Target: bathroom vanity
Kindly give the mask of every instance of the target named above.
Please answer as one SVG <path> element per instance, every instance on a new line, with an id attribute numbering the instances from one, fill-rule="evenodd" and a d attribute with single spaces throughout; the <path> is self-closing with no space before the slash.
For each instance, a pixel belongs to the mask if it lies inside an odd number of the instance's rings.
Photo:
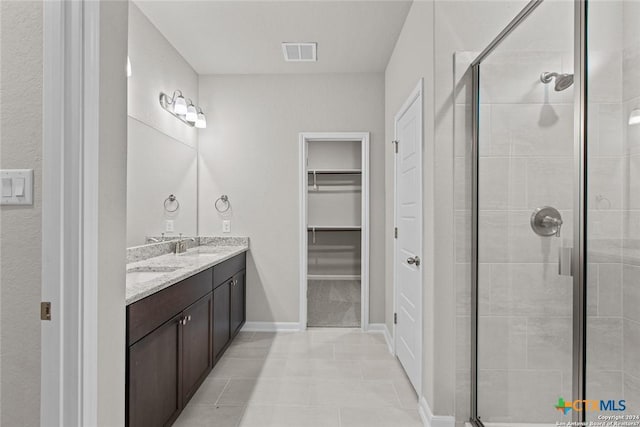
<path id="1" fill-rule="evenodd" d="M 128 264 L 127 297 L 127 333 L 126 422 L 129 427 L 170 425 L 174 422 L 242 327 L 245 321 L 245 277 L 247 244 L 226 246 L 198 246 L 180 255 L 168 254 Z"/>

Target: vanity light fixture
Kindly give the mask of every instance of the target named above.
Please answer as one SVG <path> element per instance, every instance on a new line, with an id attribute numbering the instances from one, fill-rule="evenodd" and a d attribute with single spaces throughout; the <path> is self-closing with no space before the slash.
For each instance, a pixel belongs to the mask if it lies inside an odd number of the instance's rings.
<path id="1" fill-rule="evenodd" d="M 202 110 L 200 107 L 194 105 L 190 99 L 187 101 L 180 90 L 176 90 L 171 97 L 162 91 L 159 96 L 159 101 L 162 108 L 181 121 L 191 127 L 206 128 L 206 119 Z"/>
<path id="2" fill-rule="evenodd" d="M 187 105 L 186 101 L 183 96 L 181 91 L 178 90 L 174 92 L 172 99 L 173 113 L 180 115 L 185 115 L 187 112 Z"/>
<path id="3" fill-rule="evenodd" d="M 197 119 L 197 113 L 196 108 L 191 100 L 189 99 L 188 101 L 186 114 L 185 116 L 186 120 L 190 122 L 195 123 Z"/>
<path id="4" fill-rule="evenodd" d="M 197 106 L 197 117 L 195 123 L 195 127 L 198 128 L 206 128 L 206 118 L 201 108 Z"/>
<path id="5" fill-rule="evenodd" d="M 640 124 L 640 109 L 636 108 L 631 111 L 629 116 L 628 123 L 630 125 L 635 125 Z"/>

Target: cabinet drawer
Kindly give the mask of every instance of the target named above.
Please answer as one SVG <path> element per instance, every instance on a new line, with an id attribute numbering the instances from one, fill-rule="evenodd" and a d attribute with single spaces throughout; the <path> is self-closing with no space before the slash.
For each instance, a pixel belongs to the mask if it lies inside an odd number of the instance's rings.
<path id="1" fill-rule="evenodd" d="M 214 288 L 224 283 L 234 275 L 239 272 L 246 268 L 246 251 L 236 256 L 213 267 L 213 276 Z"/>
<path id="2" fill-rule="evenodd" d="M 132 304 L 127 307 L 127 343 L 131 345 L 189 306 L 212 290 L 213 269 L 208 269 Z"/>

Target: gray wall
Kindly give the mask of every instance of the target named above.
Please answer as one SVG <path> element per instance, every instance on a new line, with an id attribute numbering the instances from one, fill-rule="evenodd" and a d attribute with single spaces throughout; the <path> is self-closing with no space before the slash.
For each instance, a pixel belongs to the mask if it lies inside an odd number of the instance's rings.
<path id="1" fill-rule="evenodd" d="M 220 234 L 222 217 L 214 210 L 214 202 L 219 195 L 228 193 L 233 209 L 230 219 L 232 235 L 247 235 L 252 240 L 248 262 L 247 321 L 299 322 L 299 176 L 298 132 L 367 131 L 371 132 L 371 216 L 370 323 L 381 323 L 385 321 L 384 306 L 384 151 L 387 146 L 384 139 L 384 82 L 382 74 L 326 74 L 322 75 L 278 75 L 200 76 L 200 100 L 208 116 L 208 128 L 200 132 L 199 201 L 199 231 L 201 235 Z"/>
<path id="2" fill-rule="evenodd" d="M 134 3 L 129 2 L 128 53 L 133 74 L 128 79 L 128 99 L 127 236 L 127 246 L 143 245 L 145 236 L 158 236 L 165 231 L 165 220 L 174 220 L 174 234 L 197 235 L 197 152 L 198 130 L 188 126 L 161 108 L 157 99 L 161 91 L 171 96 L 174 90 L 179 89 L 197 105 L 198 101 L 198 76 L 193 69 L 138 8 Z M 174 213 L 165 212 L 163 203 L 169 194 L 174 194 L 180 203 L 180 209 Z"/>
<path id="3" fill-rule="evenodd" d="M 458 412 L 457 420 L 461 422 L 467 418 L 469 387 L 468 363 L 464 359 L 468 354 L 468 347 L 457 351 L 456 339 L 465 344 L 468 340 L 465 329 L 457 330 L 457 322 L 468 325 L 468 316 L 456 319 L 456 280 L 469 284 L 468 276 L 455 274 L 455 256 L 456 252 L 454 214 L 454 93 L 454 54 L 458 51 L 481 51 L 504 27 L 527 2 L 523 1 L 461 1 L 451 2 L 415 1 L 412 6 L 385 73 L 385 116 L 386 136 L 388 140 L 393 137 L 393 117 L 420 77 L 425 77 L 424 120 L 424 243 L 425 272 L 424 281 L 424 330 L 423 395 L 435 415 L 453 415 Z M 387 150 L 386 165 L 387 236 L 391 236 L 393 224 L 393 155 Z M 392 267 L 393 241 L 389 237 L 386 242 L 387 263 L 386 315 L 387 327 L 391 328 L 392 311 Z M 461 363 L 467 367 L 457 373 L 456 368 Z"/>
<path id="4" fill-rule="evenodd" d="M 434 392 L 434 315 L 434 239 L 433 214 L 434 186 L 433 178 L 434 150 L 434 113 L 433 106 L 434 88 L 433 84 L 434 52 L 433 15 L 435 9 L 432 1 L 413 2 L 413 4 L 385 72 L 385 121 L 386 141 L 394 140 L 394 118 L 399 109 L 413 90 L 420 79 L 424 78 L 423 93 L 423 215 L 423 293 L 423 395 L 433 406 Z M 386 215 L 386 325 L 391 333 L 392 329 L 394 307 L 393 269 L 394 185 L 394 170 L 395 154 L 390 148 L 385 151 Z"/>
<path id="5" fill-rule="evenodd" d="M 10 426 L 40 426 L 40 331 L 39 306 L 41 298 L 41 238 L 42 152 L 43 2 L 2 1 L 1 6 L 1 28 L 0 39 L 2 55 L 0 86 L 1 134 L 0 168 L 33 168 L 35 177 L 34 205 L 26 207 L 2 207 L 0 216 L 1 226 L 1 303 L 0 336 L 2 345 L 0 362 L 1 390 L 0 424 Z M 100 211 L 98 248 L 99 252 L 98 363 L 98 425 L 121 426 L 124 419 L 124 312 L 125 200 L 122 196 L 126 190 L 126 77 L 124 73 L 126 54 L 127 3 L 123 1 L 109 1 L 101 4 L 100 71 L 100 93 L 110 95 L 100 97 L 100 172 L 99 195 Z"/>
<path id="6" fill-rule="evenodd" d="M 127 21 L 128 13 L 127 0 L 100 2 L 100 41 L 99 160 L 100 165 L 98 195 L 99 210 L 98 247 L 98 362 L 97 418 L 99 426 L 118 427 L 124 424 L 125 350 L 125 335 L 126 199 L 122 196 L 126 193 L 127 175 L 127 138 L 126 93 L 127 83 L 126 72 L 127 38 Z"/>
<path id="7" fill-rule="evenodd" d="M 0 78 L 0 168 L 34 168 L 34 206 L 3 206 L 0 210 L 0 343 L 0 369 L 1 387 L 0 424 L 7 426 L 35 426 L 40 424 L 40 333 L 39 307 L 41 291 L 42 135 L 43 31 L 43 3 L 38 1 L 1 1 L 0 6 L 0 47 L 1 53 Z"/>

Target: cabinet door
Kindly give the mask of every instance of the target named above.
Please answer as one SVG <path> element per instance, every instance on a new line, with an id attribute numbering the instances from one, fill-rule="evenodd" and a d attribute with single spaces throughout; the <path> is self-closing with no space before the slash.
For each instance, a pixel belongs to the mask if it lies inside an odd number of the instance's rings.
<path id="1" fill-rule="evenodd" d="M 213 294 L 213 351 L 214 359 L 218 358 L 228 342 L 230 338 L 230 294 L 231 282 L 230 280 L 214 289 Z"/>
<path id="2" fill-rule="evenodd" d="M 231 336 L 234 337 L 239 331 L 244 322 L 245 318 L 245 271 L 241 271 L 232 278 L 231 293 L 231 302 L 230 325 Z"/>
<path id="3" fill-rule="evenodd" d="M 129 416 L 128 423 L 129 427 L 152 427 L 170 425 L 179 414 L 182 405 L 181 398 L 180 367 L 182 362 L 180 352 L 181 327 L 180 323 L 181 315 L 178 315 L 133 345 L 129 347 L 128 387 L 128 410 Z"/>
<path id="4" fill-rule="evenodd" d="M 184 324 L 182 328 L 183 358 L 183 375 L 182 379 L 183 387 L 183 405 L 186 405 L 201 383 L 206 377 L 212 366 L 212 338 L 211 327 L 212 305 L 212 294 L 210 293 L 189 307 L 183 312 Z"/>

